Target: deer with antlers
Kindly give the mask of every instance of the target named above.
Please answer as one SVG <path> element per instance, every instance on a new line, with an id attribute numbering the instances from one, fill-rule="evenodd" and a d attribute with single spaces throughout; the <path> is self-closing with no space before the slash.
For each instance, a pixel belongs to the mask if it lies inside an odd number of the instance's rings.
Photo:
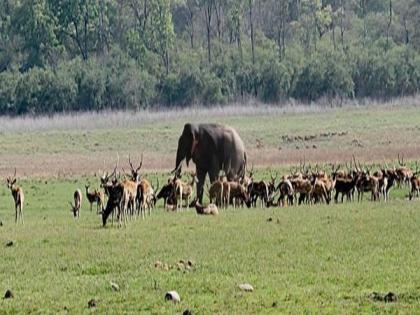
<path id="1" fill-rule="evenodd" d="M 148 180 L 141 178 L 140 171 L 142 167 L 143 163 L 143 153 L 141 159 L 137 167 L 134 167 L 129 156 L 130 175 L 129 173 L 128 176 L 131 180 L 126 182 L 134 186 L 136 191 L 135 194 L 132 194 L 132 198 L 134 198 L 131 209 L 131 214 L 134 215 L 134 212 L 137 208 L 137 214 L 140 215 L 144 219 L 147 210 L 151 215 L 151 211 L 154 205 L 155 197 L 154 189 Z"/>
<path id="2" fill-rule="evenodd" d="M 14 200 L 15 206 L 15 221 L 17 224 L 18 220 L 18 216 L 23 224 L 24 222 L 23 216 L 24 194 L 23 190 L 20 186 L 16 185 L 16 167 L 14 173 L 13 177 L 7 177 L 6 182 L 7 182 L 7 186 L 11 191 Z"/>
<path id="3" fill-rule="evenodd" d="M 79 189 L 78 189 L 74 192 L 73 196 L 74 202 L 74 206 L 70 201 L 69 203 L 71 207 L 71 211 L 73 214 L 74 218 L 77 218 L 77 220 L 80 216 L 80 211 L 82 203 L 82 191 Z"/>
<path id="4" fill-rule="evenodd" d="M 400 157 L 400 154 L 398 154 L 398 163 L 399 165 L 396 169 L 395 167 L 395 171 L 397 175 L 397 180 L 398 186 L 401 186 L 401 184 L 407 184 L 410 182 L 410 178 L 412 178 L 413 174 L 412 170 L 408 167 L 407 167 L 403 156 Z"/>
<path id="5" fill-rule="evenodd" d="M 118 211 L 117 216 L 120 227 L 123 223 L 125 225 L 129 214 L 133 214 L 136 204 L 137 197 L 138 179 L 138 174 L 131 174 L 133 180 L 123 180 L 122 182 L 118 182 L 116 179 L 111 183 L 106 183 L 106 189 L 109 195 L 108 201 L 105 209 L 102 213 L 103 226 L 105 226 L 109 215 L 113 212 L 116 207 Z M 114 175 L 118 164 L 118 161 L 114 170 Z M 131 161 L 129 157 L 130 167 L 131 165 Z"/>

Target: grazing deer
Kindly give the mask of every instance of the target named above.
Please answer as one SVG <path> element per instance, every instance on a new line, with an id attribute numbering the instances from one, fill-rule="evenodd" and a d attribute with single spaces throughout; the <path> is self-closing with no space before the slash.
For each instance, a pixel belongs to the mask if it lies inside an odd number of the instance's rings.
<path id="1" fill-rule="evenodd" d="M 209 205 L 205 206 L 200 205 L 198 201 L 197 201 L 195 205 L 196 210 L 197 214 L 206 215 L 217 215 L 219 214 L 217 206 L 215 204 L 211 203 Z"/>
<path id="2" fill-rule="evenodd" d="M 227 200 L 229 205 L 230 204 L 232 203 L 234 208 L 241 203 L 245 203 L 249 209 L 251 205 L 251 201 L 248 193 L 246 188 L 241 184 L 239 182 L 231 181 L 233 182 L 228 182 L 229 196 Z"/>
<path id="3" fill-rule="evenodd" d="M 71 211 L 73 214 L 75 219 L 80 217 L 80 211 L 82 203 L 82 191 L 79 189 L 77 189 L 74 193 L 73 197 L 74 201 L 74 206 L 70 201 Z"/>
<path id="4" fill-rule="evenodd" d="M 14 200 L 15 206 L 15 221 L 17 224 L 18 218 L 19 217 L 24 224 L 23 211 L 24 197 L 24 193 L 22 188 L 16 185 L 16 167 L 14 173 L 13 177 L 7 177 L 6 182 L 7 182 L 7 186 L 11 191 Z"/>
<path id="5" fill-rule="evenodd" d="M 294 201 L 294 190 L 291 182 L 288 178 L 287 176 L 283 176 L 282 180 L 279 183 L 275 190 L 277 191 L 278 190 L 280 194 L 280 195 L 277 202 L 279 206 L 284 206 L 286 205 L 285 200 L 286 198 L 288 206 L 289 205 L 293 205 Z"/>
<path id="6" fill-rule="evenodd" d="M 167 184 L 166 184 L 161 188 L 159 192 L 156 196 L 156 200 L 163 199 L 164 201 L 164 208 L 166 209 L 167 202 L 173 193 L 173 188 L 172 181 L 173 180 L 169 179 Z M 159 186 L 159 182 L 157 178 L 157 187 L 160 187 Z M 158 191 L 159 188 L 157 188 Z"/>
<path id="7" fill-rule="evenodd" d="M 264 204 L 267 205 L 268 203 L 269 197 L 268 184 L 264 181 L 260 181 L 258 182 L 252 182 L 248 188 L 248 191 L 250 195 L 252 205 L 255 207 L 258 199 L 259 197 L 261 202 L 260 204 L 262 209 Z"/>

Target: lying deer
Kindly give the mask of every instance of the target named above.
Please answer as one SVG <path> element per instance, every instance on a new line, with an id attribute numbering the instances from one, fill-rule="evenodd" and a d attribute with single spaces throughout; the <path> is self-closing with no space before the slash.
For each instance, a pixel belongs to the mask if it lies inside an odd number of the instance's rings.
<path id="1" fill-rule="evenodd" d="M 195 205 L 196 210 L 197 214 L 204 215 L 217 215 L 219 214 L 218 209 L 216 205 L 211 203 L 209 205 L 205 206 L 200 205 L 198 201 L 197 201 Z"/>
<path id="2" fill-rule="evenodd" d="M 23 224 L 24 223 L 23 214 L 24 194 L 23 189 L 20 187 L 16 185 L 16 167 L 15 170 L 13 177 L 8 177 L 6 180 L 8 188 L 10 189 L 15 203 L 15 221 L 17 224 L 18 218 L 18 216 L 21 220 Z"/>

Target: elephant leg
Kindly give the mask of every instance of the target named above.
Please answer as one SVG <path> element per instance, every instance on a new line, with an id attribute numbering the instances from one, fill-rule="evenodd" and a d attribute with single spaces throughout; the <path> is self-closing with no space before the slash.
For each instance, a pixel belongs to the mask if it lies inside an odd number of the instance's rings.
<path id="1" fill-rule="evenodd" d="M 198 179 L 197 186 L 197 198 L 200 204 L 202 204 L 203 194 L 203 188 L 205 180 L 206 175 L 206 171 L 205 171 L 201 169 L 197 169 L 197 181 Z M 210 177 L 211 182 L 212 182 L 212 178 Z"/>

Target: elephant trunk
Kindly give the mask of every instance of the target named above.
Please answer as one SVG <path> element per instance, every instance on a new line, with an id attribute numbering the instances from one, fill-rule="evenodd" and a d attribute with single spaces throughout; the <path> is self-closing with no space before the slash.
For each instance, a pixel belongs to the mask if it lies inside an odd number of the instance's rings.
<path id="1" fill-rule="evenodd" d="M 177 152 L 175 168 L 174 169 L 171 173 L 179 173 L 181 172 L 182 162 L 184 160 L 185 156 L 181 150 L 182 149 L 178 148 Z"/>

